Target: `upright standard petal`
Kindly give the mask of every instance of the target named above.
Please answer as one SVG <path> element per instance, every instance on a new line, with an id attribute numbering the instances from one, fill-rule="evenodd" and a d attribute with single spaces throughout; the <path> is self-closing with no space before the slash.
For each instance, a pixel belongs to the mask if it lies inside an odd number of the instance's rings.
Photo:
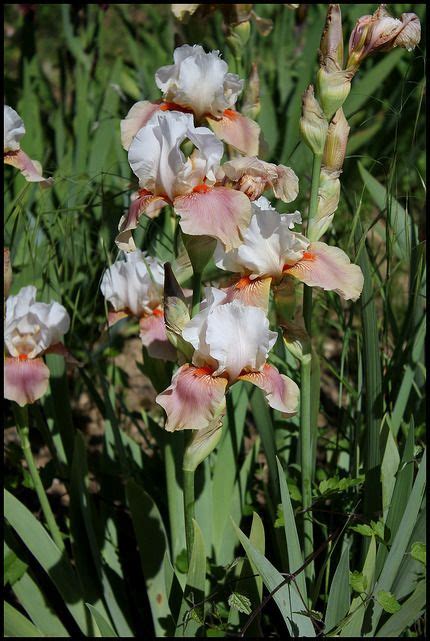
<path id="1" fill-rule="evenodd" d="M 245 305 L 237 300 L 226 303 L 217 306 L 208 317 L 205 335 L 205 342 L 209 349 L 209 355 L 219 363 L 214 375 L 224 374 L 228 375 L 230 382 L 234 382 L 243 371 L 252 371 L 259 370 L 265 363 L 267 356 L 277 339 L 277 333 L 269 330 L 269 322 L 263 310 L 259 308 Z"/>
<path id="2" fill-rule="evenodd" d="M 245 83 L 236 74 L 228 73 L 228 66 L 219 56 L 219 50 L 206 53 L 200 45 L 183 45 L 174 51 L 174 64 L 161 67 L 155 74 L 156 85 L 162 90 L 165 100 L 191 109 L 198 119 L 206 115 L 221 117 L 224 110 L 233 107 Z"/>
<path id="3" fill-rule="evenodd" d="M 167 415 L 166 430 L 171 432 L 176 430 L 191 429 L 200 430 L 208 427 L 215 418 L 222 416 L 225 410 L 225 392 L 227 384 L 227 379 L 223 377 L 213 377 L 207 368 L 198 368 L 185 363 L 174 375 L 171 386 L 156 397 L 156 402 L 163 407 Z"/>
<path id="4" fill-rule="evenodd" d="M 174 201 L 175 212 L 181 217 L 180 226 L 184 233 L 191 235 L 205 235 L 213 237 L 221 241 L 228 251 L 241 244 L 241 235 L 247 229 L 251 216 L 251 204 L 247 196 L 241 192 L 223 187 L 216 187 L 212 188 L 202 185 L 201 189 L 195 188 L 193 193 L 178 197 Z"/>
<path id="5" fill-rule="evenodd" d="M 16 111 L 7 105 L 4 105 L 4 153 L 11 151 L 18 151 L 20 148 L 20 140 L 25 133 L 25 127 L 23 121 Z"/>
<path id="6" fill-rule="evenodd" d="M 248 156 L 257 156 L 259 149 L 260 126 L 256 122 L 232 109 L 226 109 L 221 118 L 217 119 L 209 117 L 207 119 L 210 126 L 218 138 L 222 140 Z"/>
<path id="7" fill-rule="evenodd" d="M 347 255 L 339 247 L 333 247 L 321 242 L 315 242 L 310 244 L 304 253 L 302 259 L 292 266 L 286 267 L 283 271 L 288 275 L 293 276 L 307 285 L 320 287 L 328 291 L 334 291 L 346 300 L 357 300 L 361 294 L 364 280 L 362 272 L 359 266 L 351 263 Z"/>
<path id="8" fill-rule="evenodd" d="M 132 106 L 127 115 L 120 123 L 121 137 L 121 143 L 124 149 L 128 151 L 133 138 L 137 133 L 150 119 L 155 112 L 159 110 L 161 106 L 159 102 L 139 101 Z"/>
<path id="9" fill-rule="evenodd" d="M 291 415 L 295 414 L 298 408 L 299 396 L 300 393 L 297 384 L 290 378 L 282 374 L 272 365 L 265 364 L 261 371 L 248 373 L 240 376 L 239 379 L 250 382 L 263 390 L 269 404 L 272 408 Z"/>
<path id="10" fill-rule="evenodd" d="M 49 381 L 50 371 L 41 358 L 29 359 L 23 359 L 6 357 L 4 363 L 4 397 L 15 402 L 22 407 L 39 399 L 46 393 Z"/>

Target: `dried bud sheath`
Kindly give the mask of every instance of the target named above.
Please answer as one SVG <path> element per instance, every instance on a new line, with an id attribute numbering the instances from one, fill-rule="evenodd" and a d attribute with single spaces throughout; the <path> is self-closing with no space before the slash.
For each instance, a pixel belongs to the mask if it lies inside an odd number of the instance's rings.
<path id="1" fill-rule="evenodd" d="M 350 128 L 346 119 L 342 108 L 340 108 L 334 116 L 329 126 L 323 156 L 323 165 L 327 170 L 337 171 L 342 169 L 344 161 Z"/>

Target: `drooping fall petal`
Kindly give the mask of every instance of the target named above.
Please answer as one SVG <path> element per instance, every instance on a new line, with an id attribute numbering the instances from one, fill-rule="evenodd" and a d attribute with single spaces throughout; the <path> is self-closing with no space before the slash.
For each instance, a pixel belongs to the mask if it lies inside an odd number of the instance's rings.
<path id="1" fill-rule="evenodd" d="M 315 242 L 310 244 L 304 253 L 303 258 L 294 265 L 285 269 L 285 273 L 295 277 L 307 285 L 320 287 L 328 291 L 334 291 L 346 300 L 357 300 L 361 293 L 364 281 L 362 271 L 358 265 L 351 264 L 350 259 L 340 248 L 329 246 L 321 242 Z"/>
<path id="2" fill-rule="evenodd" d="M 172 361 L 176 361 L 176 351 L 167 338 L 163 312 L 142 317 L 139 322 L 140 330 L 140 336 L 142 343 L 147 349 L 150 356 L 159 359 Z"/>
<path id="3" fill-rule="evenodd" d="M 297 411 L 299 396 L 299 388 L 293 380 L 282 374 L 272 365 L 265 364 L 261 371 L 248 373 L 240 376 L 239 379 L 250 382 L 263 390 L 269 404 L 272 408 L 288 414 L 293 414 Z"/>
<path id="4" fill-rule="evenodd" d="M 226 301 L 238 300 L 246 305 L 263 308 L 267 312 L 268 310 L 270 289 L 272 277 L 251 279 L 245 275 L 236 282 L 224 290 L 227 294 L 227 298 Z"/>
<path id="5" fill-rule="evenodd" d="M 148 122 L 151 117 L 161 106 L 159 102 L 139 101 L 132 106 L 125 119 L 121 120 L 120 126 L 121 132 L 121 143 L 124 149 L 128 151 L 133 138 L 142 127 Z"/>
<path id="6" fill-rule="evenodd" d="M 42 187 L 50 187 L 53 183 L 53 178 L 44 178 L 42 174 L 42 169 L 39 162 L 31 159 L 21 150 L 4 153 L 4 163 L 13 166 L 19 170 L 28 182 L 39 182 Z"/>
<path id="7" fill-rule="evenodd" d="M 119 249 L 127 252 L 136 250 L 136 247 L 132 235 L 132 230 L 137 227 L 140 216 L 144 213 L 152 218 L 162 207 L 168 204 L 164 198 L 160 196 L 155 196 L 151 194 L 144 193 L 132 202 L 126 215 L 122 216 L 118 228 L 120 233 L 116 237 L 115 241 Z"/>
<path id="8" fill-rule="evenodd" d="M 225 391 L 227 384 L 227 379 L 223 377 L 212 377 L 208 368 L 198 368 L 186 363 L 177 371 L 172 380 L 172 384 L 163 392 L 157 396 L 156 402 L 165 409 L 167 416 L 166 430 L 171 432 L 186 429 L 206 429 L 216 417 L 222 415 L 225 410 Z"/>
<path id="9" fill-rule="evenodd" d="M 4 397 L 15 402 L 22 407 L 29 403 L 33 403 L 44 395 L 47 391 L 50 373 L 49 369 L 45 364 L 41 358 L 29 359 L 21 360 L 17 358 L 6 357 L 4 363 Z"/>
<path id="10" fill-rule="evenodd" d="M 257 156 L 259 149 L 260 126 L 256 122 L 232 109 L 225 110 L 222 118 L 218 120 L 208 117 L 207 119 L 210 126 L 216 135 L 222 140 L 248 156 Z"/>
<path id="11" fill-rule="evenodd" d="M 194 191 L 190 194 L 178 197 L 174 201 L 175 212 L 181 217 L 180 226 L 184 233 L 191 235 L 206 235 L 216 238 L 221 241 L 228 250 L 238 246 L 241 242 L 240 234 L 246 230 L 251 217 L 251 203 L 247 196 L 241 192 L 223 187 L 210 188 L 206 187 L 201 191 Z"/>

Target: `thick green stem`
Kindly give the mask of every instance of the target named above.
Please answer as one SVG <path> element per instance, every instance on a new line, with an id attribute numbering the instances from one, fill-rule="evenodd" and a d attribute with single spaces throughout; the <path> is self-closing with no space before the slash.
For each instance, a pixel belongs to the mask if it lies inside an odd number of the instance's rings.
<path id="1" fill-rule="evenodd" d="M 193 281 L 192 279 L 193 284 L 192 307 L 192 316 L 196 315 L 199 312 L 200 306 L 201 282 L 202 274 L 196 271 L 193 275 Z"/>
<path id="2" fill-rule="evenodd" d="M 55 543 L 62 552 L 65 548 L 63 539 L 50 506 L 45 490 L 41 481 L 40 476 L 33 457 L 29 438 L 28 415 L 28 411 L 27 407 L 21 408 L 17 406 L 14 412 L 16 420 L 17 429 L 24 455 L 32 481 L 40 503 L 48 528 Z"/>
<path id="3" fill-rule="evenodd" d="M 300 442 L 302 501 L 303 509 L 305 510 L 303 518 L 304 544 L 304 554 L 305 558 L 309 557 L 313 552 L 313 535 L 312 514 L 310 510 L 312 503 L 312 490 L 311 486 L 312 470 L 311 408 L 311 354 L 303 355 L 301 366 L 301 384 L 300 407 L 300 434 L 301 438 Z M 305 575 L 312 582 L 314 579 L 314 564 L 312 562 L 305 567 Z"/>
<path id="4" fill-rule="evenodd" d="M 311 399 L 319 394 L 319 388 L 312 390 L 312 379 L 311 375 L 312 369 L 312 351 L 310 341 L 306 353 L 304 353 L 301 365 L 300 436 L 301 473 L 302 485 L 302 503 L 304 511 L 303 523 L 304 541 L 304 554 L 307 559 L 313 552 L 313 529 L 311 508 L 312 500 L 313 453 L 315 449 L 312 436 L 316 428 L 312 419 L 313 413 Z M 322 160 L 321 156 L 314 155 L 313 159 L 311 189 L 308 217 L 308 224 L 316 216 L 318 203 L 318 193 Z M 312 321 L 312 289 L 304 284 L 303 299 L 303 314 L 305 327 L 310 339 L 312 335 L 311 327 Z M 305 575 L 311 583 L 314 579 L 314 566 L 313 562 L 306 566 Z M 313 377 L 314 382 L 318 383 L 319 377 Z"/>
<path id="5" fill-rule="evenodd" d="M 183 469 L 183 488 L 184 504 L 185 526 L 186 541 L 188 565 L 190 564 L 193 545 L 194 533 L 193 524 L 193 520 L 195 517 L 195 507 L 194 484 L 194 471 Z"/>

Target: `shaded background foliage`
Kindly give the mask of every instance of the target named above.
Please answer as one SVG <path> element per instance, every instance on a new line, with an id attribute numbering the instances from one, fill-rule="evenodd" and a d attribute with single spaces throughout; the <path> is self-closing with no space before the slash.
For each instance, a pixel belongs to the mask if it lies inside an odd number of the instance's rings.
<path id="1" fill-rule="evenodd" d="M 153 389 L 129 363 L 136 359 L 159 389 L 165 388 L 170 374 L 148 360 L 143 368 L 138 350 L 126 350 L 137 327 L 123 323 L 108 334 L 103 330 L 107 312 L 98 286 L 104 270 L 118 255 L 114 243 L 118 222 L 136 185 L 120 142 L 119 122 L 136 100 L 160 98 L 154 79 L 155 69 L 171 62 L 174 47 L 188 42 L 220 50 L 232 70 L 247 78 L 256 62 L 260 80 L 261 111 L 258 118 L 265 140 L 264 160 L 290 165 L 300 178 L 300 194 L 293 207 L 305 212 L 309 198 L 311 154 L 300 140 L 298 126 L 303 91 L 315 78 L 318 48 L 327 5 L 303 5 L 295 12 L 280 4 L 253 5 L 259 17 L 274 21 L 270 35 L 262 35 L 253 23 L 250 38 L 239 59 L 228 45 L 229 28 L 218 9 L 205 17 L 178 24 L 167 5 L 42 4 L 5 6 L 5 101 L 20 113 L 28 129 L 21 146 L 31 157 L 40 159 L 47 174 L 55 176 L 54 188 L 43 191 L 27 182 L 10 167 L 5 168 L 5 246 L 10 246 L 14 272 L 13 295 L 24 285 L 36 284 L 42 300 L 60 300 L 71 314 L 72 326 L 65 342 L 84 367 L 66 374 L 61 358 L 50 356 L 51 392 L 31 413 L 32 443 L 40 455 L 41 472 L 47 489 L 60 480 L 66 501 L 51 493 L 77 572 L 76 603 L 89 602 L 123 636 L 149 631 L 155 595 L 145 584 L 138 560 L 140 550 L 145 578 L 158 575 L 141 549 L 163 540 L 158 510 L 168 528 L 167 541 L 155 547 L 160 555 L 169 545 L 173 563 L 184 580 L 181 540 L 175 541 L 175 527 L 166 496 L 167 459 L 181 454 L 181 435 L 166 436 L 159 426 L 162 413 L 153 403 Z M 362 466 L 366 464 L 364 411 L 366 406 L 363 323 L 371 306 L 374 310 L 373 345 L 381 377 L 381 392 L 375 400 L 377 423 L 391 427 L 394 436 L 389 458 L 383 437 L 380 459 L 392 479 L 410 455 L 419 457 L 424 438 L 424 359 L 423 348 L 425 204 L 425 29 L 422 41 L 413 54 L 400 50 L 368 59 L 358 73 L 344 109 L 352 129 L 343 172 L 341 201 L 326 242 L 342 247 L 352 257 L 365 254 L 372 295 L 369 307 L 346 305 L 329 292 L 315 297 L 315 341 L 321 358 L 322 387 L 315 482 L 317 544 L 345 522 L 345 515 L 356 510 L 360 524 L 371 520 L 363 511 Z M 246 480 L 238 516 L 246 533 L 253 509 L 260 513 L 266 528 L 266 555 L 282 572 L 288 568 L 285 541 L 281 541 L 282 509 L 275 522 L 280 497 L 274 451 L 283 463 L 294 508 L 300 508 L 297 421 L 266 410 L 253 393 L 247 412 L 249 389 L 243 385 L 247 397 L 236 408 L 235 430 L 246 435 L 244 448 L 239 442 L 236 458 Z M 9 601 L 28 616 L 45 634 L 62 626 L 71 634 L 95 626 L 86 609 L 76 617 L 63 605 L 72 601 L 49 581 L 11 523 L 6 529 Z M 14 420 L 7 407 L 6 487 L 36 514 L 38 508 L 13 430 Z M 137 242 L 163 260 L 173 259 L 178 246 L 166 213 L 153 221 L 142 221 Z M 222 633 L 229 616 L 226 579 L 224 554 L 207 566 L 212 585 L 220 591 L 207 608 L 206 629 Z M 340 543 L 329 557 L 330 543 L 317 562 L 320 580 L 312 606 L 325 614 L 336 567 L 342 567 Z M 205 487 L 216 472 L 216 456 L 198 472 L 201 521 L 208 507 Z M 363 562 L 363 533 L 347 531 L 351 569 L 360 570 Z M 375 5 L 342 5 L 345 38 L 359 16 L 374 11 Z M 409 596 L 416 584 L 417 564 L 406 568 L 394 594 L 401 600 Z M 284 625 L 274 604 L 262 621 L 263 631 L 281 634 Z M 414 10 L 425 23 L 425 4 L 389 4 L 392 15 Z M 275 355 L 285 363 L 284 371 L 297 380 L 297 365 L 279 343 Z M 133 506 L 147 502 L 139 534 Z M 231 529 L 226 549 L 243 555 Z M 377 563 L 381 570 L 387 551 L 379 537 Z M 423 541 L 423 512 L 416 523 L 415 540 Z M 407 231 L 407 258 L 399 252 L 399 238 Z M 350 488 L 338 488 L 336 478 L 354 478 Z M 403 494 L 407 498 L 413 479 L 410 464 Z M 171 629 L 172 622 L 160 612 L 160 629 Z M 213 502 L 214 519 L 227 519 Z M 185 286 L 189 275 L 184 264 L 179 271 Z M 207 273 L 215 282 L 219 275 L 212 265 Z M 211 528 L 199 521 L 208 542 Z M 421 634 L 421 622 L 406 635 Z M 217 485 L 221 497 L 232 488 Z M 278 211 L 286 211 L 286 205 L 278 201 Z M 393 543 L 394 528 L 386 542 Z"/>

